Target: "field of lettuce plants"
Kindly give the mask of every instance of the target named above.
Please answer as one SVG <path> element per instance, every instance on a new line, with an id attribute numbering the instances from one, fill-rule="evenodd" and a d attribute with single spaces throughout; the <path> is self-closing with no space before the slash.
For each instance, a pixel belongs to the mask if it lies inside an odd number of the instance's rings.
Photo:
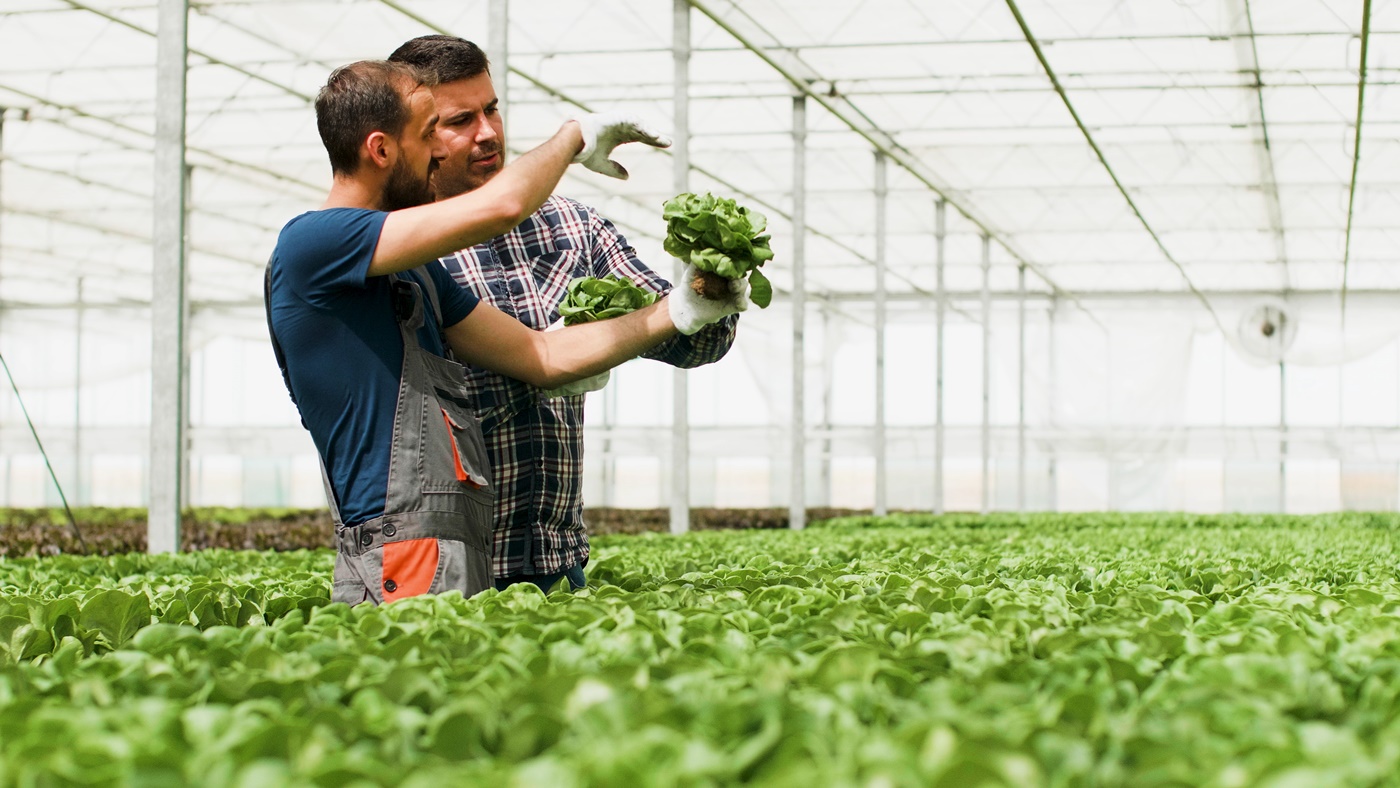
<path id="1" fill-rule="evenodd" d="M 587 590 L 544 596 L 530 585 L 466 600 L 454 595 L 352 609 L 327 602 L 332 554 L 211 551 L 175 556 L 66 557 L 0 560 L 0 785 L 264 786 L 269 785 L 714 785 L 743 782 L 777 785 L 1391 786 L 1400 772 L 1400 581 L 1394 516 L 1209 517 L 1115 514 L 855 519 L 794 532 L 762 531 L 598 538 Z"/>

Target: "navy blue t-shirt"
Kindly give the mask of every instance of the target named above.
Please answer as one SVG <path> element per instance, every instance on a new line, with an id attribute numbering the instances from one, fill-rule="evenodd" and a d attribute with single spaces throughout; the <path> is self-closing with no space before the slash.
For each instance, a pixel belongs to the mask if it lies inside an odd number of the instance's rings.
<path id="1" fill-rule="evenodd" d="M 384 514 L 392 435 L 403 359 L 403 344 L 391 302 L 391 277 L 367 275 L 387 213 L 365 209 L 335 208 L 305 213 L 291 220 L 282 230 L 271 259 L 270 306 L 272 327 L 286 357 L 292 392 L 328 472 L 344 522 L 353 526 Z M 451 326 L 466 317 L 478 303 L 477 297 L 455 283 L 439 263 L 434 262 L 408 272 L 409 276 L 434 278 L 443 313 L 442 326 Z M 418 342 L 427 351 L 445 356 L 440 329 L 430 301 L 425 297 L 425 326 L 418 331 Z"/>

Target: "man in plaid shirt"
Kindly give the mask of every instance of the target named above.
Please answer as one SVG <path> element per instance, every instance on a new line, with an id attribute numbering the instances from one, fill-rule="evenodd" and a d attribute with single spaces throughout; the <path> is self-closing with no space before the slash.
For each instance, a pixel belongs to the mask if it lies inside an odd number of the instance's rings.
<path id="1" fill-rule="evenodd" d="M 492 569 L 499 589 L 517 582 L 533 582 L 546 590 L 565 577 L 575 589 L 583 586 L 589 551 L 581 497 L 584 391 L 602 388 L 606 375 L 590 383 L 582 380 L 559 397 L 509 377 L 468 367 L 468 381 L 483 428 L 497 488 Z M 586 205 L 556 195 L 509 233 L 440 260 L 457 282 L 528 326 L 542 331 L 558 319 L 558 307 L 572 278 L 614 274 L 658 293 L 669 291 L 669 283 L 645 266 L 613 224 Z M 486 57 L 476 45 L 457 37 L 433 35 L 407 41 L 389 57 L 435 73 L 438 84 L 433 90 L 440 116 L 437 133 L 448 153 L 432 179 L 439 200 L 478 188 L 504 166 L 504 131 Z M 679 335 L 644 355 L 684 369 L 714 362 L 726 354 L 734 339 L 738 316 L 730 316 L 691 335 Z"/>

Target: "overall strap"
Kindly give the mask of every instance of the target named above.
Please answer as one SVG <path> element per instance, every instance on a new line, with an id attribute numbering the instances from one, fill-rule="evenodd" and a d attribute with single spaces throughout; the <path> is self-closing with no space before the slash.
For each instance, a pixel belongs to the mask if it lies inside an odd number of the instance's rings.
<path id="1" fill-rule="evenodd" d="M 410 305 L 400 301 L 401 287 L 405 293 L 412 291 L 415 299 L 420 295 L 425 295 L 432 308 L 433 317 L 444 353 L 448 359 L 455 360 L 445 335 L 440 298 L 434 279 L 425 266 L 420 266 L 416 271 L 421 271 L 421 277 L 407 271 L 390 275 L 395 295 L 395 314 L 401 325 L 410 320 L 412 311 Z M 419 325 L 405 326 L 415 331 Z M 424 322 L 427 318 L 425 309 Z"/>

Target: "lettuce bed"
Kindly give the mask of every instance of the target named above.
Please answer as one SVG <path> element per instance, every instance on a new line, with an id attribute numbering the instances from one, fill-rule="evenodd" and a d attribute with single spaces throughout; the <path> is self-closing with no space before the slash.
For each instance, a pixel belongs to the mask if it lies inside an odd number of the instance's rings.
<path id="1" fill-rule="evenodd" d="M 419 598 L 376 609 L 328 604 L 329 552 L 260 553 L 215 551 L 177 556 L 65 557 L 0 561 L 0 784 L 274 785 L 278 784 L 701 785 L 748 781 L 778 785 L 1320 786 L 1391 785 L 1400 769 L 1400 566 L 1393 518 L 1218 518 L 1097 515 L 847 521 L 798 533 L 765 531 L 599 538 L 587 592 L 544 596 L 530 587 L 476 597 Z"/>

